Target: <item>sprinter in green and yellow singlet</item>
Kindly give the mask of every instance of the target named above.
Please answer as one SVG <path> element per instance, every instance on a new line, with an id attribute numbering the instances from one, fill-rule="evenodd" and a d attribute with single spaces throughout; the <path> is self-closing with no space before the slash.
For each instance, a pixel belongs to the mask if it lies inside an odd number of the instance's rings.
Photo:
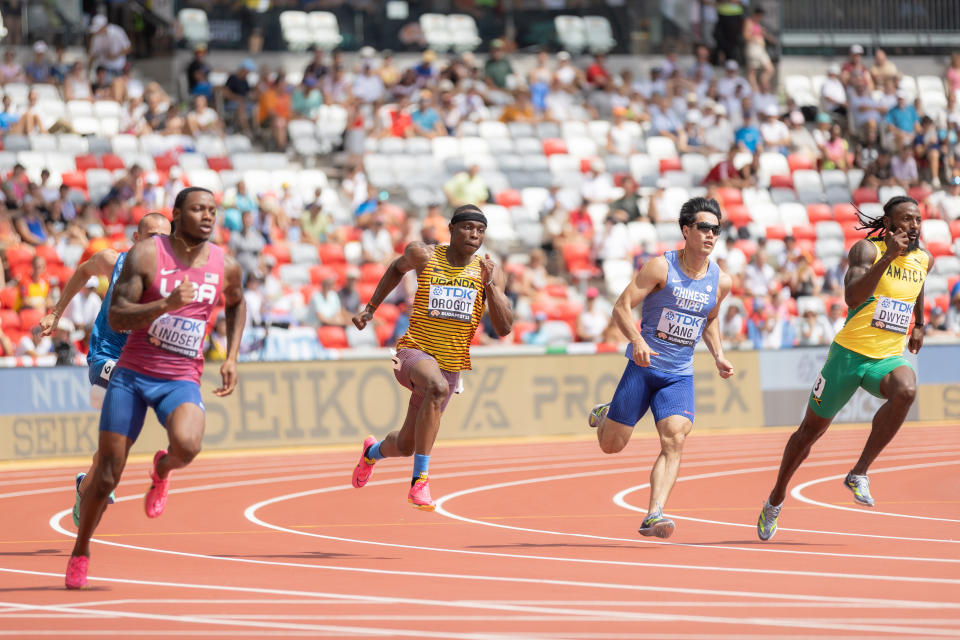
<path id="1" fill-rule="evenodd" d="M 911 353 L 917 353 L 923 344 L 923 284 L 933 262 L 932 256 L 918 245 L 921 217 L 917 201 L 905 196 L 896 196 L 883 206 L 884 215 L 873 220 L 861 214 L 862 228 L 870 230 L 866 238 L 854 244 L 849 253 L 849 267 L 845 277 L 845 300 L 849 308 L 846 322 L 829 349 L 827 360 L 812 388 L 805 417 L 786 445 L 776 483 L 764 505 L 758 521 L 758 536 L 765 541 L 773 537 L 788 483 L 814 444 L 826 431 L 833 419 L 859 387 L 886 401 L 875 414 L 870 434 L 859 459 L 843 481 L 857 503 L 873 507 L 867 473 L 870 465 L 893 438 L 904 421 L 916 394 L 916 372 L 902 354 L 907 342 Z"/>

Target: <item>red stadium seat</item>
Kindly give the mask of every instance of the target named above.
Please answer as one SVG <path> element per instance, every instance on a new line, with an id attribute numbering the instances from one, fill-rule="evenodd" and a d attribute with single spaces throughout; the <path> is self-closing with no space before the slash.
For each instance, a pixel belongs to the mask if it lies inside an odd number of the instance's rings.
<path id="1" fill-rule="evenodd" d="M 262 252 L 265 256 L 273 256 L 275 259 L 277 264 L 289 264 L 291 260 L 289 247 L 284 243 L 274 243 L 265 246 Z"/>
<path id="2" fill-rule="evenodd" d="M 77 156 L 75 158 L 75 163 L 77 171 L 84 172 L 89 169 L 100 168 L 100 160 L 97 156 L 90 154 Z"/>
<path id="3" fill-rule="evenodd" d="M 376 312 L 376 317 L 383 321 L 383 322 L 393 324 L 399 317 L 401 312 L 397 306 L 389 303 L 383 303 L 378 308 Z"/>
<path id="4" fill-rule="evenodd" d="M 8 264 L 11 268 L 23 264 L 30 264 L 36 252 L 27 245 L 14 245 L 6 248 L 6 255 Z"/>
<path id="5" fill-rule="evenodd" d="M 798 240 L 816 241 L 817 236 L 815 227 L 811 225 L 804 225 L 802 226 L 796 226 L 791 228 L 791 234 Z"/>
<path id="6" fill-rule="evenodd" d="M 319 291 L 319 287 L 313 284 L 308 284 L 300 287 L 300 293 L 304 304 L 310 305 L 309 304 L 312 297 L 315 292 Z"/>
<path id="7" fill-rule="evenodd" d="M 474 334 L 471 339 L 471 346 L 480 346 L 484 343 L 482 341 L 483 335 L 483 326 L 478 326 Z"/>
<path id="8" fill-rule="evenodd" d="M 865 203 L 879 202 L 879 196 L 876 188 L 868 187 L 861 187 L 853 191 L 853 200 L 854 204 L 859 205 Z"/>
<path id="9" fill-rule="evenodd" d="M 309 270 L 310 277 L 312 285 L 320 286 L 328 276 L 337 280 L 338 276 L 337 271 L 326 265 L 312 265 Z"/>
<path id="10" fill-rule="evenodd" d="M 387 269 L 385 265 L 377 263 L 367 263 L 361 266 L 361 276 L 360 281 L 363 283 L 369 283 L 375 285 L 377 285 Z"/>
<path id="11" fill-rule="evenodd" d="M 83 190 L 87 188 L 86 174 L 82 171 L 76 171 L 72 172 L 66 172 L 61 175 L 62 183 L 71 189 L 76 189 Z"/>
<path id="12" fill-rule="evenodd" d="M 336 326 L 322 326 L 317 329 L 318 338 L 324 347 L 332 349 L 343 349 L 350 348 L 345 331 L 342 327 Z"/>
<path id="13" fill-rule="evenodd" d="M 785 306 L 788 312 L 792 316 L 798 316 L 798 306 L 796 300 L 791 297 L 786 299 Z"/>
<path id="14" fill-rule="evenodd" d="M 824 277 L 826 273 L 826 268 L 822 261 L 818 259 L 816 259 L 812 262 L 811 267 L 815 274 L 819 277 Z"/>
<path id="15" fill-rule="evenodd" d="M 822 203 L 812 203 L 807 205 L 807 213 L 810 223 L 814 225 L 818 222 L 825 221 L 832 221 L 834 217 L 830 206 Z"/>
<path id="16" fill-rule="evenodd" d="M 844 241 L 844 251 L 849 252 L 853 245 L 861 239 L 862 239 L 862 236 L 845 236 Z"/>
<path id="17" fill-rule="evenodd" d="M 496 194 L 496 201 L 498 205 L 506 207 L 518 206 L 522 205 L 522 198 L 520 192 L 516 189 L 505 189 Z"/>
<path id="18" fill-rule="evenodd" d="M 27 330 L 38 324 L 45 314 L 41 309 L 25 308 L 19 311 L 20 323 L 20 327 Z"/>
<path id="19" fill-rule="evenodd" d="M 519 344 L 523 343 L 523 335 L 536 329 L 536 324 L 532 322 L 527 322 L 519 321 L 514 323 L 513 330 L 513 337 L 514 343 Z"/>
<path id="20" fill-rule="evenodd" d="M 792 176 L 790 175 L 772 175 L 770 178 L 770 188 L 787 188 L 792 189 L 794 188 Z"/>
<path id="21" fill-rule="evenodd" d="M 856 209 L 851 203 L 838 203 L 833 206 L 834 219 L 842 225 L 846 225 L 847 223 L 856 222 L 859 220 Z"/>
<path id="22" fill-rule="evenodd" d="M 567 147 L 565 141 L 561 138 L 548 138 L 543 140 L 543 149 L 544 155 L 563 154 L 567 154 Z"/>
<path id="23" fill-rule="evenodd" d="M 0 309 L 0 324 L 5 332 L 20 330 L 21 322 L 19 314 L 12 307 Z"/>
<path id="24" fill-rule="evenodd" d="M 377 283 L 372 283 L 358 282 L 356 287 L 361 303 L 365 304 L 370 301 L 376 289 Z"/>
<path id="25" fill-rule="evenodd" d="M 111 170 L 124 169 L 125 167 L 123 160 L 118 156 L 114 154 L 104 154 L 101 158 L 102 168 Z"/>
<path id="26" fill-rule="evenodd" d="M 387 342 L 393 335 L 395 327 L 395 323 L 391 323 L 387 324 L 376 324 L 374 327 L 378 342 L 382 346 L 386 346 Z"/>
<path id="27" fill-rule="evenodd" d="M 952 276 L 948 278 L 948 291 L 952 292 L 954 287 L 960 280 L 960 275 L 956 276 Z M 2 295 L 2 291 L 0 291 L 0 295 Z"/>
<path id="28" fill-rule="evenodd" d="M 949 293 L 939 295 L 934 298 L 934 304 L 942 310 L 945 311 L 949 308 L 950 302 L 950 298 Z"/>
<path id="29" fill-rule="evenodd" d="M 788 155 L 787 160 L 791 173 L 797 170 L 810 170 L 815 169 L 813 162 L 806 154 L 800 154 L 796 153 Z"/>
<path id="30" fill-rule="evenodd" d="M 207 157 L 207 163 L 209 168 L 215 171 L 233 170 L 229 157 Z"/>
<path id="31" fill-rule="evenodd" d="M 742 193 L 740 189 L 735 187 L 719 187 L 717 190 L 717 195 L 724 207 L 729 207 L 738 204 L 743 204 Z"/>
<path id="32" fill-rule="evenodd" d="M 734 242 L 734 247 L 740 249 L 749 261 L 752 256 L 757 251 L 758 247 L 754 241 L 746 239 L 741 239 Z"/>
<path id="33" fill-rule="evenodd" d="M 319 252 L 321 264 L 345 263 L 346 259 L 344 253 L 343 247 L 338 244 L 328 243 L 319 245 Z"/>
<path id="34" fill-rule="evenodd" d="M 660 171 L 661 175 L 671 171 L 682 171 L 683 169 L 680 157 L 674 157 L 672 158 L 661 158 L 659 164 Z"/>
<path id="35" fill-rule="evenodd" d="M 960 218 L 959 218 L 952 221 L 949 226 L 951 233 L 952 238 L 955 240 L 960 239 Z"/>
<path id="36" fill-rule="evenodd" d="M 594 274 L 599 270 L 591 262 L 591 250 L 589 244 L 575 243 L 568 243 L 563 246 L 562 252 L 566 268 L 569 273 L 574 275 L 587 273 Z"/>
<path id="37" fill-rule="evenodd" d="M 751 221 L 751 217 L 748 208 L 742 204 L 728 204 L 725 208 L 726 216 L 735 227 L 743 227 L 748 225 Z"/>
<path id="38" fill-rule="evenodd" d="M 778 240 L 783 240 L 787 236 L 787 232 L 785 228 L 781 225 L 772 225 L 765 228 L 765 235 L 767 239 Z"/>
<path id="39" fill-rule="evenodd" d="M 926 243 L 926 247 L 934 257 L 954 255 L 951 246 L 944 242 L 932 241 Z"/>
<path id="40" fill-rule="evenodd" d="M 61 264 L 63 263 L 55 247 L 48 245 L 38 245 L 35 250 L 37 255 L 41 257 L 46 261 L 48 265 Z"/>
<path id="41" fill-rule="evenodd" d="M 550 298 L 561 299 L 568 299 L 568 292 L 566 284 L 552 283 L 545 286 L 545 291 Z"/>
<path id="42" fill-rule="evenodd" d="M 801 253 L 806 253 L 812 256 L 815 255 L 815 241 L 810 239 L 796 237 L 796 245 Z"/>
<path id="43" fill-rule="evenodd" d="M 169 172 L 172 167 L 177 165 L 178 161 L 176 157 L 170 154 L 162 154 L 154 157 L 155 166 L 157 171 Z"/>
<path id="44" fill-rule="evenodd" d="M 13 286 L 1 288 L 0 291 L 0 308 L 9 309 L 16 309 L 18 304 L 19 294 L 17 287 Z"/>
<path id="45" fill-rule="evenodd" d="M 932 193 L 931 189 L 925 185 L 911 187 L 908 191 L 908 196 L 914 199 L 919 203 L 923 203 Z"/>

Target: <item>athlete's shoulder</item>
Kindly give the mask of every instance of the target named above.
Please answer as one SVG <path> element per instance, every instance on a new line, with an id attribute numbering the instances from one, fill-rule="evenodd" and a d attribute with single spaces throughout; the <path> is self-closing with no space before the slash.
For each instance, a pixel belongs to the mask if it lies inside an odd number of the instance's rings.
<path id="1" fill-rule="evenodd" d="M 876 259 L 880 251 L 878 244 L 883 239 L 875 238 L 864 238 L 854 243 L 849 252 L 848 257 L 851 266 L 857 266 L 865 264 L 872 264 Z"/>

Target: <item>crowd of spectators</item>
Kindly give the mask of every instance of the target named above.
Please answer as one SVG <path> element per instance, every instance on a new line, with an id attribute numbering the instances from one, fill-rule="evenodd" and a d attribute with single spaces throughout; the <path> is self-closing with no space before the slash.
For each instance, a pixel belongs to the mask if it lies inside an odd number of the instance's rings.
<path id="1" fill-rule="evenodd" d="M 520 60 L 505 41 L 495 41 L 485 62 L 468 52 L 441 59 L 428 50 L 411 66 L 398 63 L 390 52 L 365 47 L 350 63 L 342 52 L 316 51 L 301 73 L 291 74 L 245 59 L 216 87 L 205 47 L 198 46 L 184 72 L 189 95 L 182 105 L 155 82 L 137 77 L 125 58 L 131 45 L 122 30 L 94 17 L 88 54 L 78 60 L 36 41 L 25 64 L 9 49 L 0 68 L 0 83 L 32 84 L 26 103 L 17 106 L 5 95 L 0 131 L 11 134 L 70 133 L 70 122 L 46 119 L 36 110 L 38 85 L 51 85 L 67 100 L 108 101 L 119 105 L 121 133 L 220 137 L 238 132 L 291 158 L 290 122 L 320 119 L 321 107 L 337 106 L 347 114 L 342 144 L 347 163 L 339 180 L 326 187 L 349 215 L 334 215 L 321 188 L 310 197 L 287 182 L 277 192 L 252 192 L 242 179 L 219 194 L 224 212 L 214 236 L 235 255 L 245 273 L 249 325 L 309 326 L 342 330 L 349 345 L 391 345 L 404 331 L 415 280 L 409 276 L 387 301 L 388 310 L 373 338 L 355 333 L 348 319 L 369 296 L 379 276 L 409 241 L 447 242 L 446 212 L 461 203 L 506 203 L 517 190 L 489 181 L 478 163 L 453 174 L 426 206 L 418 207 L 398 198 L 364 170 L 364 152 L 387 141 L 459 137 L 485 123 L 537 126 L 577 121 L 609 123 L 600 145 L 579 163 L 574 184 L 554 180 L 531 207 L 543 234 L 535 249 L 498 255 L 508 275 L 507 292 L 522 319 L 508 343 L 547 344 L 560 340 L 617 343 L 623 339 L 609 321 L 613 291 L 603 279 L 607 261 L 628 262 L 633 268 L 675 244 L 675 236 L 634 243 L 626 225 L 676 223 L 662 180 L 640 185 L 625 161 L 653 136 L 671 141 L 679 154 L 702 155 L 705 171 L 686 190 L 724 199 L 730 189 L 766 190 L 759 161 L 765 153 L 800 158 L 812 169 L 858 172 L 865 187 L 899 187 L 919 196 L 925 215 L 952 220 L 960 209 L 960 105 L 960 55 L 954 55 L 945 76 L 946 106 L 930 111 L 898 89 L 898 67 L 878 49 L 868 67 L 861 47 L 852 47 L 845 63 L 830 65 L 817 108 L 782 99 L 766 61 L 755 52 L 745 72 L 734 58 L 716 68 L 707 47 L 698 46 L 689 65 L 669 54 L 643 75 L 632 65 L 615 72 L 602 54 L 581 65 L 564 51 Z M 45 172 L 33 178 L 21 163 L 3 176 L 0 224 L 4 293 L 0 298 L 0 320 L 17 328 L 0 331 L 2 355 L 74 354 L 64 344 L 82 353 L 106 281 L 89 281 L 70 306 L 53 341 L 31 329 L 56 298 L 74 265 L 106 246 L 127 246 L 127 231 L 147 210 L 169 211 L 175 194 L 189 183 L 174 158 L 162 171 L 132 165 L 119 172 L 105 197 L 92 202 Z M 823 263 L 807 243 L 789 235 L 772 241 L 727 218 L 714 256 L 734 279 L 733 295 L 720 316 L 723 335 L 732 347 L 767 348 L 828 344 L 846 317 L 841 288 L 846 260 Z M 960 284 L 953 283 L 945 304 L 932 308 L 927 332 L 960 336 Z M 307 284 L 284 280 L 284 266 L 301 246 L 312 247 L 320 258 Z M 222 355 L 224 330 L 218 318 L 211 326 L 209 353 Z M 477 343 L 499 341 L 486 322 Z M 582 261 L 572 257 L 586 246 Z"/>

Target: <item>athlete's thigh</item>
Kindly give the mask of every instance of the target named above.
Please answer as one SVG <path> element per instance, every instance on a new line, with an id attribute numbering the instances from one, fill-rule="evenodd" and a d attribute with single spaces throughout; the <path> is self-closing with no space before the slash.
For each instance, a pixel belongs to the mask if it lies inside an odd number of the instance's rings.
<path id="1" fill-rule="evenodd" d="M 165 425 L 171 445 L 177 445 L 188 450 L 199 451 L 205 429 L 205 413 L 196 403 L 185 402 L 178 405 L 168 414 Z"/>
<path id="2" fill-rule="evenodd" d="M 673 414 L 656 421 L 656 427 L 661 441 L 671 440 L 679 436 L 685 437 L 692 430 L 693 424 L 691 420 L 685 416 Z"/>
<path id="3" fill-rule="evenodd" d="M 916 388 L 916 375 L 915 371 L 908 361 L 901 356 L 890 357 L 878 361 L 869 366 L 861 382 L 861 386 L 875 397 L 888 399 L 901 388 Z"/>
<path id="4" fill-rule="evenodd" d="M 863 374 L 862 369 L 863 359 L 856 354 L 833 344 L 828 353 L 828 357 L 813 386 L 808 401 L 808 408 L 821 418 L 832 419 L 846 404 L 855 392 L 859 385 Z"/>
<path id="5" fill-rule="evenodd" d="M 649 369 L 637 365 L 629 359 L 616 389 L 607 414 L 607 422 L 611 421 L 627 427 L 633 428 L 646 412 L 649 407 L 652 389 L 649 379 L 651 375 Z"/>
<path id="6" fill-rule="evenodd" d="M 111 383 L 107 389 L 100 416 L 99 430 L 112 432 L 128 438 L 132 442 L 136 441 L 142 429 L 146 413 L 147 405 L 136 384 L 135 375 L 132 371 L 125 369 L 117 369 L 113 374 Z"/>
<path id="7" fill-rule="evenodd" d="M 676 416 L 692 424 L 695 417 L 695 400 L 693 375 L 677 375 L 660 373 L 659 387 L 651 394 L 650 405 L 655 420 L 657 424 L 671 417 Z"/>
<path id="8" fill-rule="evenodd" d="M 202 434 L 205 423 L 205 410 L 199 385 L 188 381 L 165 381 L 154 386 L 148 400 L 155 412 L 160 423 L 170 431 L 176 422 L 177 434 L 183 434 L 189 430 L 198 430 Z"/>
<path id="9" fill-rule="evenodd" d="M 418 360 L 409 368 L 409 377 L 415 391 L 423 393 L 426 388 L 431 385 L 446 385 L 447 381 L 442 372 L 436 359 L 428 356 Z"/>

